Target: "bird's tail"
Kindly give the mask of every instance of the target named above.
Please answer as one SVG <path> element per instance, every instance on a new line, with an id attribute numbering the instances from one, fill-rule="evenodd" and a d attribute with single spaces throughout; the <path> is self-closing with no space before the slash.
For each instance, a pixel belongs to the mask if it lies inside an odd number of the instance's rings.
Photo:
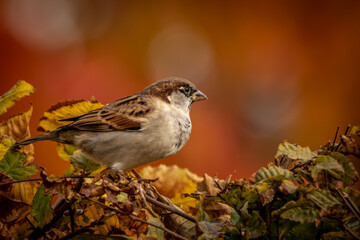
<path id="1" fill-rule="evenodd" d="M 19 142 L 15 143 L 14 147 L 19 147 L 19 146 L 31 144 L 35 142 L 47 140 L 53 140 L 53 141 L 57 139 L 59 134 L 55 131 L 47 133 L 41 135 L 35 136 Z"/>

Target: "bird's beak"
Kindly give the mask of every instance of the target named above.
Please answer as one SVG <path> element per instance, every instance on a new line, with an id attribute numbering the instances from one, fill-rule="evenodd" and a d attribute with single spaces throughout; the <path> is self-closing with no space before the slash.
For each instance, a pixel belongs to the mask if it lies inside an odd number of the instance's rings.
<path id="1" fill-rule="evenodd" d="M 192 101 L 194 102 L 208 99 L 206 95 L 199 90 L 198 90 L 190 97 L 192 97 Z"/>

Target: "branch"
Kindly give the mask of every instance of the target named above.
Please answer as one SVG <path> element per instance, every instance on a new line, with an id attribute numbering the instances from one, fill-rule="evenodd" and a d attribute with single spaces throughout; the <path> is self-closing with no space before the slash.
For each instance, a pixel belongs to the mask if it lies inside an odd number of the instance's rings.
<path id="1" fill-rule="evenodd" d="M 336 189 L 337 192 L 340 196 L 344 202 L 345 204 L 355 216 L 360 222 L 360 215 L 358 211 L 357 210 L 359 209 L 355 209 L 352 205 L 350 201 L 349 203 L 349 199 L 346 198 L 339 189 Z"/>
<path id="2" fill-rule="evenodd" d="M 69 234 L 62 238 L 60 238 L 60 240 L 64 240 L 71 239 L 76 236 L 82 233 L 89 231 L 88 227 L 89 228 L 100 225 L 104 224 L 106 220 L 116 214 L 112 213 L 111 213 L 104 216 L 103 216 L 98 220 L 94 222 L 93 222 L 89 225 L 79 229 Z"/>
<path id="3" fill-rule="evenodd" d="M 6 185 L 8 185 L 17 183 L 26 182 L 37 181 L 41 181 L 44 179 L 40 178 L 33 178 L 31 179 L 17 180 L 5 182 L 4 183 L 0 183 L 0 187 Z M 69 178 L 75 178 L 73 179 L 82 178 L 95 178 L 92 176 L 69 176 L 67 177 L 59 177 L 60 179 Z"/>
<path id="4" fill-rule="evenodd" d="M 175 213 L 184 218 L 190 221 L 195 223 L 196 221 L 197 220 L 193 217 L 173 207 L 172 207 L 160 202 L 146 194 L 145 197 L 147 201 L 151 203 L 167 210 L 171 212 Z"/>
<path id="5" fill-rule="evenodd" d="M 131 215 L 126 214 L 122 211 L 118 209 L 107 205 L 100 202 L 95 201 L 91 199 L 87 199 L 87 200 L 95 203 L 102 206 L 114 211 L 115 211 L 123 215 L 125 215 L 129 216 L 132 220 L 141 222 L 157 228 L 162 230 L 178 238 L 185 240 L 188 240 L 177 233 L 170 230 L 164 227 L 157 225 L 153 223 L 148 222 L 144 220 Z"/>

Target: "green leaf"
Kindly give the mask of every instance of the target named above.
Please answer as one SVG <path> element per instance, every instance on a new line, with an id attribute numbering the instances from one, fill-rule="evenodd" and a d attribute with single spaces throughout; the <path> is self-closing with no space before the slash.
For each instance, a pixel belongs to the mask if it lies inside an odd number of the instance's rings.
<path id="1" fill-rule="evenodd" d="M 24 167 L 23 165 L 26 159 L 26 155 L 19 152 L 9 151 L 5 154 L 5 155 L 0 164 L 0 171 L 1 171 L 8 177 L 17 180 L 21 180 L 29 178 L 29 176 L 36 174 L 37 172 L 36 168 L 31 165 L 29 166 Z"/>
<path id="2" fill-rule="evenodd" d="M 320 155 L 315 161 L 315 165 L 311 171 L 311 175 L 314 180 L 316 180 L 318 176 L 318 174 L 324 170 L 334 177 L 339 180 L 343 178 L 344 170 L 341 164 L 339 164 L 337 160 L 329 156 L 325 155 Z"/>
<path id="3" fill-rule="evenodd" d="M 270 167 L 266 168 L 263 167 L 258 170 L 255 176 L 256 182 L 259 182 L 265 180 L 279 180 L 288 179 L 292 177 L 293 176 L 292 172 L 286 169 L 276 166 L 268 166 Z"/>
<path id="4" fill-rule="evenodd" d="M 86 172 L 92 172 L 96 170 L 100 167 L 100 164 L 97 163 L 92 160 L 87 158 L 86 156 L 82 154 L 80 150 L 78 150 L 74 152 L 70 159 L 71 164 L 77 169 L 81 169 L 85 171 Z"/>
<path id="5" fill-rule="evenodd" d="M 275 158 L 279 157 L 284 155 L 289 157 L 290 158 L 295 160 L 300 159 L 298 160 L 308 161 L 312 159 L 317 156 L 317 153 L 310 150 L 309 147 L 304 147 L 304 148 L 296 144 L 292 144 L 285 141 L 279 145 L 277 153 L 276 152 Z"/>
<path id="6" fill-rule="evenodd" d="M 294 240 L 294 239 L 298 240 L 302 240 L 315 239 L 316 233 L 317 235 L 317 230 L 315 224 L 316 223 L 297 224 L 293 224 L 287 223 L 285 224 L 287 225 L 283 224 L 283 228 L 281 233 L 279 237 L 279 239 L 286 240 Z"/>
<path id="7" fill-rule="evenodd" d="M 332 152 L 331 151 L 330 156 L 338 161 L 342 166 L 344 170 L 343 179 L 343 184 L 345 187 L 354 185 L 358 180 L 358 174 L 352 162 L 346 157 L 342 154 L 337 152 Z"/>
<path id="8" fill-rule="evenodd" d="M 267 230 L 266 224 L 264 220 L 260 217 L 259 211 L 253 210 L 251 214 L 247 212 L 248 211 L 244 209 L 241 214 L 239 223 L 235 226 L 240 229 L 238 230 L 245 231 L 249 238 L 257 238 L 265 235 Z"/>
<path id="9" fill-rule="evenodd" d="M 45 194 L 45 190 L 43 185 L 41 185 L 37 191 L 34 197 L 33 201 L 33 205 L 30 214 L 35 218 L 37 222 L 39 227 L 41 227 L 50 222 L 52 214 L 52 210 L 50 206 L 50 202 L 51 200 L 50 196 L 46 195 Z"/>
<path id="10" fill-rule="evenodd" d="M 240 218 L 240 216 L 236 211 L 234 208 L 230 207 L 231 211 L 231 216 L 230 220 L 233 225 L 235 225 L 239 222 Z"/>
<path id="11" fill-rule="evenodd" d="M 331 194 L 331 192 L 327 190 L 323 190 L 317 189 L 307 194 L 307 198 L 311 200 L 318 206 L 324 209 L 325 211 L 338 204 L 342 204 Z"/>
<path id="12" fill-rule="evenodd" d="M 22 80 L 19 80 L 10 90 L 0 97 L 0 114 L 6 113 L 8 109 L 14 105 L 16 101 L 25 96 L 29 95 L 35 91 L 35 90 L 32 85 Z"/>
<path id="13" fill-rule="evenodd" d="M 250 186 L 245 179 L 244 181 L 239 181 L 228 184 L 226 188 L 226 191 L 219 193 L 218 196 L 212 196 L 206 197 L 206 200 L 212 200 L 218 202 L 224 203 L 232 207 L 239 213 L 244 205 L 245 203 L 249 203 L 249 205 L 256 207 L 259 200 L 258 194 L 257 194 L 256 190 L 250 187 Z"/>
<path id="14" fill-rule="evenodd" d="M 307 200 L 299 200 L 297 201 L 291 201 L 287 202 L 284 206 L 279 209 L 272 212 L 272 215 L 275 216 L 279 215 L 281 219 L 286 219 L 297 222 L 302 223 L 300 224 L 316 222 L 319 218 L 319 214 L 317 209 L 316 209 L 312 203 Z"/>

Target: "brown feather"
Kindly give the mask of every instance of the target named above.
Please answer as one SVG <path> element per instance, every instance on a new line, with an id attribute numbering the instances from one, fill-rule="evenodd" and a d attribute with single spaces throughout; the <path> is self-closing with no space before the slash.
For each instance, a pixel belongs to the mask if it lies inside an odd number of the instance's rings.
<path id="1" fill-rule="evenodd" d="M 84 131 L 137 131 L 141 130 L 141 118 L 153 110 L 147 105 L 146 101 L 147 95 L 136 94 L 131 96 L 120 99 L 112 103 L 107 105 L 102 108 L 97 109 L 90 112 L 71 119 L 63 119 L 66 121 L 70 120 L 75 122 L 65 126 L 66 128 L 79 130 Z"/>

